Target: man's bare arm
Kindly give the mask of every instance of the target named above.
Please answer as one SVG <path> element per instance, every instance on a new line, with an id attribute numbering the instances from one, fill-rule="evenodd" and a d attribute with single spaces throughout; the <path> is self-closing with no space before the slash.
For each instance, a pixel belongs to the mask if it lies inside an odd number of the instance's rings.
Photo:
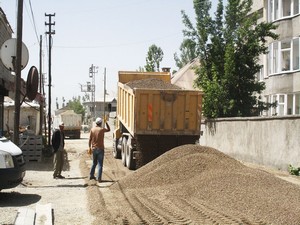
<path id="1" fill-rule="evenodd" d="M 106 132 L 109 132 L 110 131 L 110 127 L 108 123 L 106 121 L 106 125 L 107 127 Z"/>

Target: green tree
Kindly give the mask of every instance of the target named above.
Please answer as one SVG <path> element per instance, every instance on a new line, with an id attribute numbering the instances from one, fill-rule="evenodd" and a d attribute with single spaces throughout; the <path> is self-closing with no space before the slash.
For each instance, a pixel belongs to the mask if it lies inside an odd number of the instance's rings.
<path id="1" fill-rule="evenodd" d="M 68 108 L 72 110 L 74 110 L 75 113 L 83 115 L 82 116 L 82 118 L 84 118 L 85 112 L 85 110 L 82 104 L 81 103 L 81 98 L 79 95 L 76 99 L 76 97 L 73 97 L 71 101 L 70 99 L 68 103 Z"/>
<path id="2" fill-rule="evenodd" d="M 156 46 L 155 44 L 154 44 L 150 46 L 147 54 L 146 61 L 145 70 L 148 72 L 160 71 L 160 64 L 163 58 L 164 53 L 163 52 L 161 48 Z"/>
<path id="3" fill-rule="evenodd" d="M 196 50 L 196 42 L 193 40 L 189 39 L 185 39 L 182 43 L 180 47 L 180 50 L 181 52 L 179 57 L 176 52 L 174 55 L 174 58 L 176 65 L 179 69 L 181 68 L 190 62 L 197 57 Z"/>
<path id="4" fill-rule="evenodd" d="M 141 72 L 145 72 L 145 68 L 141 66 L 139 66 L 139 68 L 135 71 Z"/>
<path id="5" fill-rule="evenodd" d="M 254 110 L 260 111 L 273 105 L 261 101 L 258 96 L 265 89 L 265 83 L 257 81 L 256 75 L 262 67 L 259 63 L 259 55 L 267 53 L 266 38 L 271 38 L 276 39 L 279 37 L 271 31 L 277 28 L 275 25 L 270 23 L 258 23 L 258 13 L 251 13 L 252 0 L 228 0 L 224 14 L 224 8 L 222 0 L 219 1 L 214 20 L 210 17 L 209 12 L 211 8 L 211 4 L 209 0 L 194 0 L 194 6 L 196 17 L 196 29 L 192 24 L 188 16 L 184 13 L 183 19 L 186 29 L 183 33 L 186 38 L 197 42 L 196 52 L 200 60 L 200 67 L 196 69 L 197 78 L 195 84 L 205 92 L 203 103 L 203 112 L 205 116 L 211 118 L 221 117 L 252 116 Z"/>

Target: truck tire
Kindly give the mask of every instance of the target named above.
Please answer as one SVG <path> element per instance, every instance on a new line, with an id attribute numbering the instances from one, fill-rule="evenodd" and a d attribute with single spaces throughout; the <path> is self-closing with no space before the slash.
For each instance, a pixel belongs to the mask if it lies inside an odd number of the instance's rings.
<path id="1" fill-rule="evenodd" d="M 121 151 L 118 150 L 118 142 L 120 142 L 116 139 L 114 139 L 113 142 L 113 157 L 116 159 L 120 159 L 121 157 Z"/>
<path id="2" fill-rule="evenodd" d="M 126 152 L 127 144 L 127 140 L 124 136 L 122 140 L 121 156 L 122 163 L 126 168 Z"/>
<path id="3" fill-rule="evenodd" d="M 128 169 L 133 170 L 135 169 L 135 162 L 133 158 L 133 149 L 129 146 L 131 146 L 130 141 L 131 140 L 127 140 L 126 152 L 125 156 L 126 154 L 126 165 Z"/>

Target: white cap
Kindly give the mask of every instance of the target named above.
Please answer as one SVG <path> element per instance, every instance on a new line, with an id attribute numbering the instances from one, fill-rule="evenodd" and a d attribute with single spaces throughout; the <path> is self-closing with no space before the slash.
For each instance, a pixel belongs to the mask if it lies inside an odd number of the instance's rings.
<path id="1" fill-rule="evenodd" d="M 95 121 L 97 125 L 101 124 L 102 123 L 102 119 L 99 117 L 95 119 L 97 120 Z"/>
<path id="2" fill-rule="evenodd" d="M 64 122 L 60 122 L 59 125 L 60 126 L 64 126 Z"/>

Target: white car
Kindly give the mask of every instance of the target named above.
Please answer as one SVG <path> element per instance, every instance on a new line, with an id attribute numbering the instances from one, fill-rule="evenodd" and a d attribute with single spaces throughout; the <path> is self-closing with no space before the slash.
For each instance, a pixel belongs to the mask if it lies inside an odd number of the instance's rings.
<path id="1" fill-rule="evenodd" d="M 0 137 L 0 190 L 3 189 L 7 189 L 15 187 L 21 183 L 22 182 L 25 175 L 25 161 L 23 156 L 22 151 L 19 147 L 5 137 Z"/>

